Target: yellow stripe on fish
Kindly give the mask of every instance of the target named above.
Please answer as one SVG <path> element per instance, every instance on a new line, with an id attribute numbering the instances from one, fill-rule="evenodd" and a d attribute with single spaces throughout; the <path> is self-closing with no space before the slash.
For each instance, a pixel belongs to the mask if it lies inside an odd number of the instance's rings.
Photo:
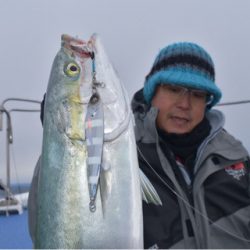
<path id="1" fill-rule="evenodd" d="M 69 112 L 70 118 L 70 125 L 66 132 L 69 138 L 73 140 L 79 140 L 84 141 L 85 139 L 84 119 L 85 118 L 84 111 L 84 106 L 85 105 L 81 104 L 80 97 L 80 95 L 76 96 L 73 96 L 69 98 L 69 104 L 70 114 Z"/>

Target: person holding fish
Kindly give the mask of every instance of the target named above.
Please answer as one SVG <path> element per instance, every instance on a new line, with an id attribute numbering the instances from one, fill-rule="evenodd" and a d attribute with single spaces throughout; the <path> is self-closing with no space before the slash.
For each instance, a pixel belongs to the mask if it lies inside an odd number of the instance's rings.
<path id="1" fill-rule="evenodd" d="M 143 202 L 144 238 L 144 248 L 250 248 L 250 167 L 249 154 L 240 141 L 236 139 L 223 128 L 225 121 L 224 115 L 213 107 L 219 102 L 222 95 L 221 90 L 216 86 L 214 64 L 209 54 L 199 45 L 187 42 L 178 42 L 170 45 L 162 49 L 157 56 L 151 69 L 145 80 L 144 87 L 135 94 L 132 101 L 132 108 L 135 116 L 136 128 L 135 128 L 139 162 L 140 168 L 152 184 L 160 199 L 160 203 L 153 203 L 148 200 Z"/>

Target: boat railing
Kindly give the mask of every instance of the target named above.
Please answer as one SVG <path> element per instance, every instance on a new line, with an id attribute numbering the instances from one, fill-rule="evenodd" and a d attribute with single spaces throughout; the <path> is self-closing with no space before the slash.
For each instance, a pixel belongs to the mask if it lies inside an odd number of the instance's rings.
<path id="1" fill-rule="evenodd" d="M 14 197 L 11 190 L 10 177 L 10 146 L 13 142 L 13 137 L 12 122 L 11 113 L 14 112 L 40 112 L 40 105 L 40 101 L 32 99 L 28 99 L 11 97 L 4 100 L 2 102 L 0 106 L 0 131 L 4 130 L 3 129 L 3 114 L 7 115 L 6 116 L 6 184 L 5 184 L 1 181 L 0 185 L 5 192 L 5 199 L 2 199 L 0 203 L 0 212 L 5 211 L 7 216 L 9 213 L 9 211 L 16 210 L 20 213 L 22 212 L 20 202 L 16 199 Z M 22 108 L 18 107 L 9 109 L 5 107 L 8 102 L 26 102 L 30 103 L 37 104 L 39 105 L 39 110 L 37 107 L 36 109 L 32 108 Z"/>

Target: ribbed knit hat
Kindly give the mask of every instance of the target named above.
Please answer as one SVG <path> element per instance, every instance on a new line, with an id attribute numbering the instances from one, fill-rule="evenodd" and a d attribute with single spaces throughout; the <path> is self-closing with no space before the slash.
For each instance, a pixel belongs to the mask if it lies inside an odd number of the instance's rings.
<path id="1" fill-rule="evenodd" d="M 208 109 L 218 103 L 222 95 L 220 89 L 216 86 L 215 81 L 215 75 L 214 64 L 210 56 L 203 48 L 196 44 L 187 42 L 181 42 L 172 44 L 162 49 L 157 56 L 154 62 L 152 69 L 146 77 L 143 91 L 146 102 L 150 103 L 155 93 L 157 85 L 162 84 L 167 84 L 178 85 L 197 89 L 206 91 L 213 95 L 213 99 L 211 105 L 210 103 Z"/>

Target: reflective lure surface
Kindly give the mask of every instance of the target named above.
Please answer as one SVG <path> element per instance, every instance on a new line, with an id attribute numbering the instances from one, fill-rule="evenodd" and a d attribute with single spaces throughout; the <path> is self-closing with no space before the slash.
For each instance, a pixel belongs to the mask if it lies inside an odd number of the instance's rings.
<path id="1" fill-rule="evenodd" d="M 44 130 L 40 172 L 38 186 L 38 203 L 35 240 L 34 244 L 35 248 L 143 248 L 142 211 L 138 163 L 137 159 L 131 111 L 127 95 L 108 58 L 98 37 L 94 34 L 87 43 L 63 34 L 62 39 L 62 46 L 55 59 L 52 68 L 46 95 L 44 114 Z M 94 69 L 95 71 L 94 80 L 102 84 L 93 87 L 93 52 L 95 61 Z M 97 101 L 92 99 L 98 95 Z"/>
<path id="2" fill-rule="evenodd" d="M 104 120 L 103 105 L 101 101 L 100 96 L 95 92 L 90 99 L 87 109 L 87 113 L 85 123 L 85 129 L 87 145 L 87 151 L 88 155 L 87 162 L 87 168 L 89 189 L 90 203 L 90 211 L 95 212 L 96 208 L 95 202 L 98 189 L 98 186 L 100 177 L 100 173 L 102 161 L 102 154 L 104 135 Z"/>

